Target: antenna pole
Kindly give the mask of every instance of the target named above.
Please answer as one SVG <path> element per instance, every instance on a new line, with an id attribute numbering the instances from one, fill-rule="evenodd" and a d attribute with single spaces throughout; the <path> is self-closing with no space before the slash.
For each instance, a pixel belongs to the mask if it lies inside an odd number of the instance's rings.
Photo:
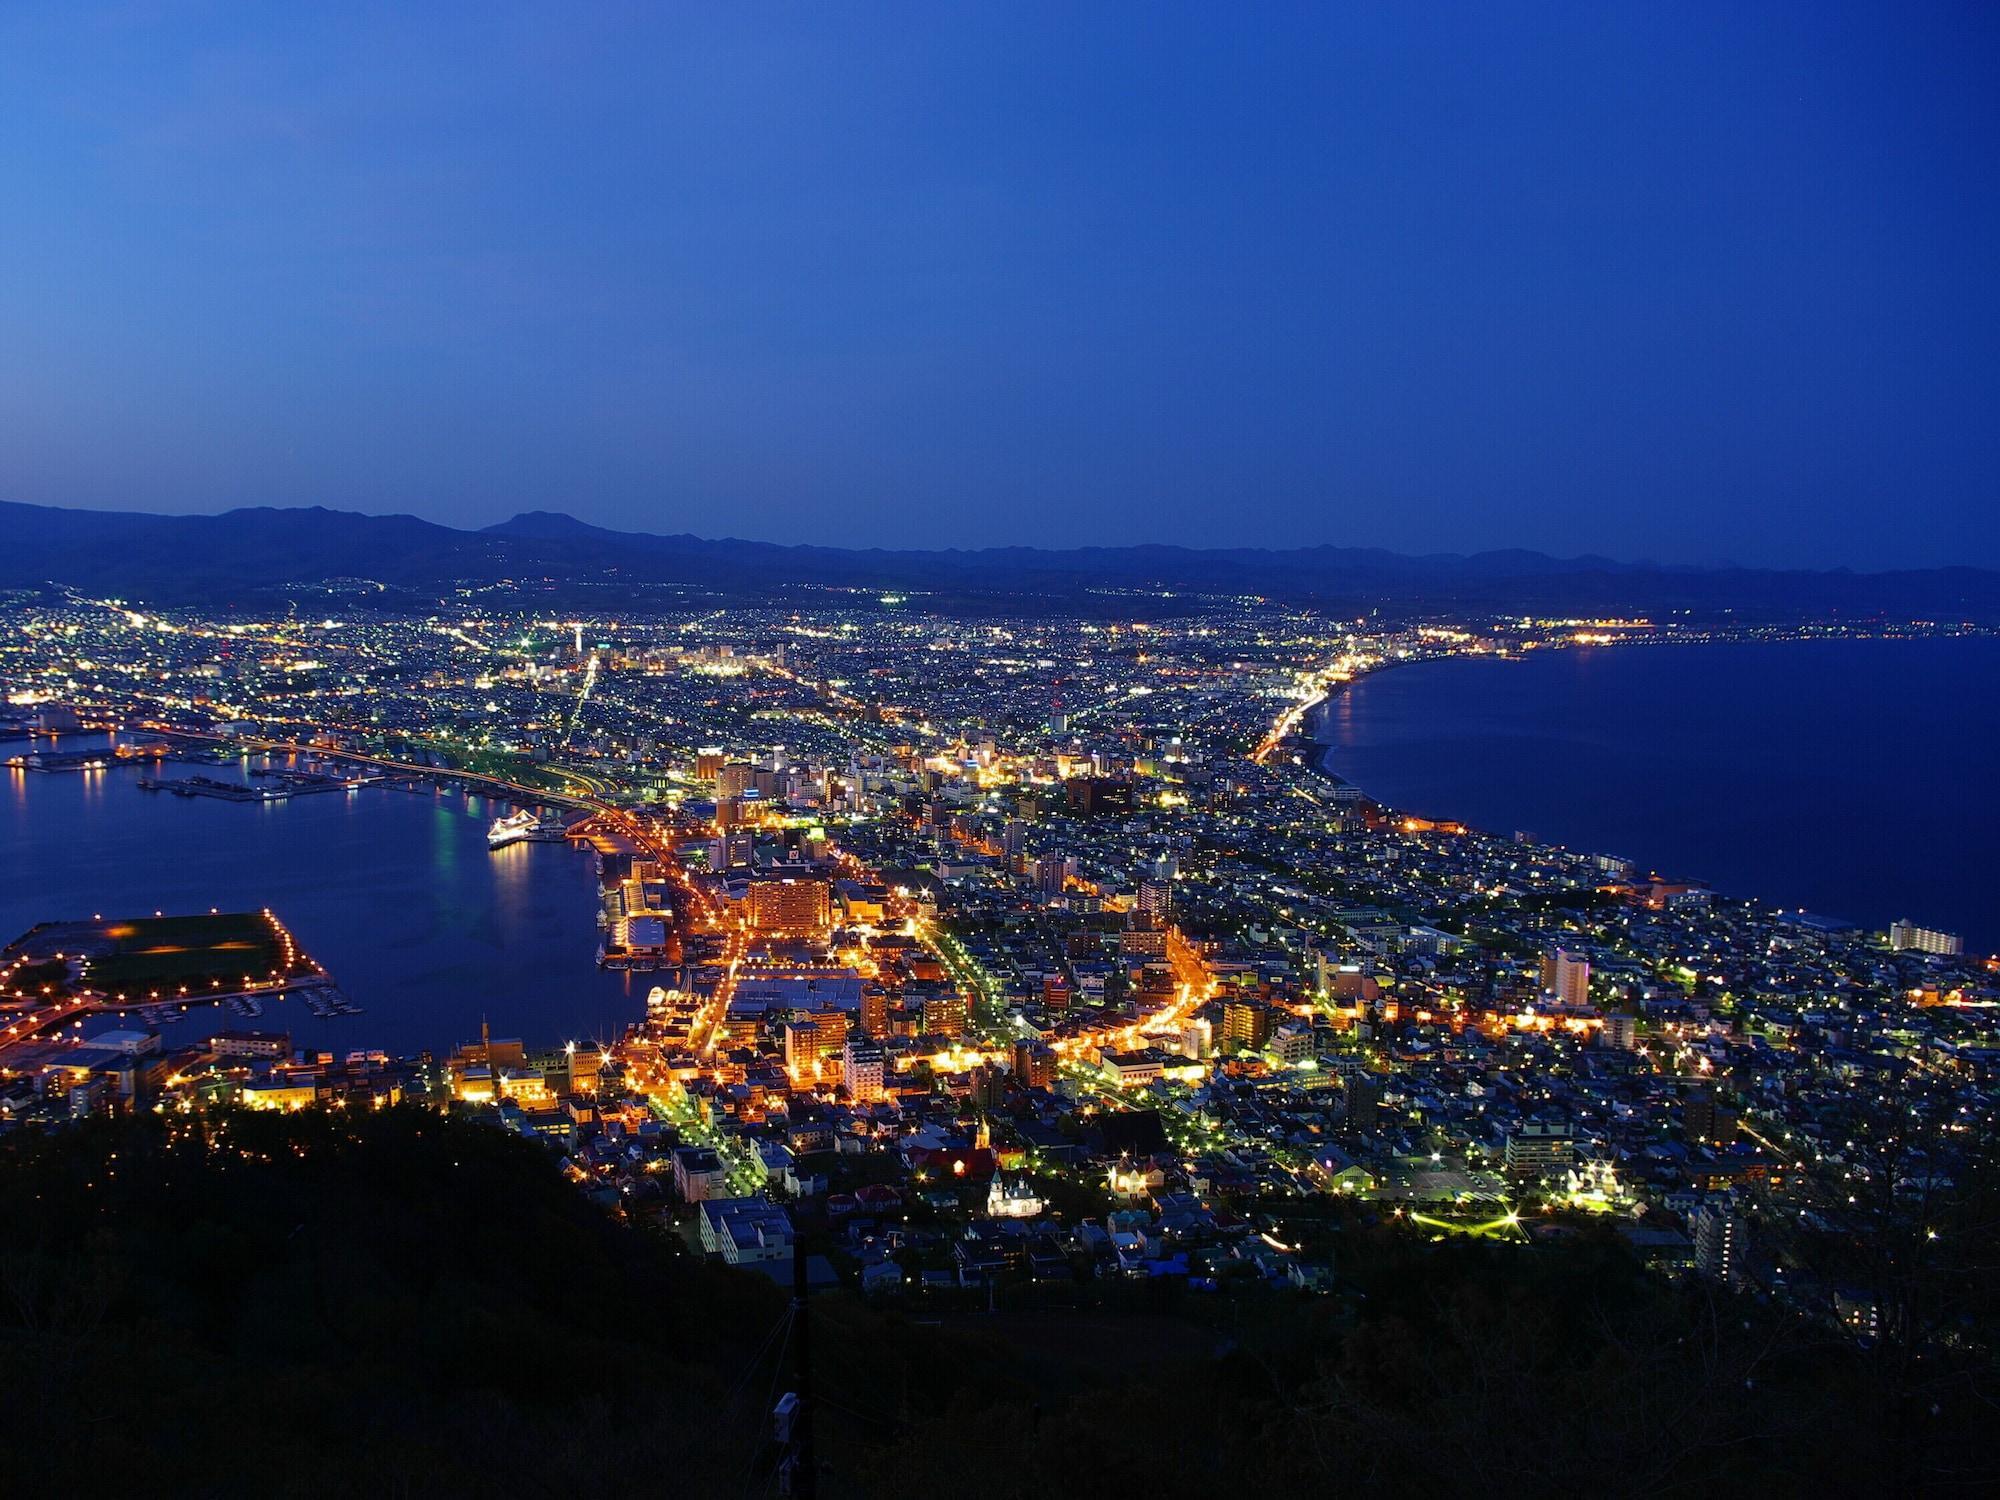
<path id="1" fill-rule="evenodd" d="M 808 1270 L 803 1240 L 795 1224 L 793 1230 L 793 1341 L 797 1405 L 793 1429 L 794 1444 L 793 1493 L 802 1500 L 816 1500 L 816 1468 L 814 1459 L 808 1301 Z"/>

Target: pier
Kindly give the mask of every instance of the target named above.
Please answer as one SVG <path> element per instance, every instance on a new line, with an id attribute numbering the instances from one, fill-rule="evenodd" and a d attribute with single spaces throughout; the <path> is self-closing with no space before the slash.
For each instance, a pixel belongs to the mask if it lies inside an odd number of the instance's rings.
<path id="1" fill-rule="evenodd" d="M 136 783 L 142 791 L 165 791 L 179 797 L 205 797 L 234 802 L 280 802 L 296 796 L 355 790 L 363 787 L 389 785 L 392 779 L 378 774 L 349 778 L 305 772 L 270 770 L 251 773 L 277 779 L 281 785 L 259 787 L 201 776 L 182 778 L 142 778 Z"/>
<path id="2" fill-rule="evenodd" d="M 48 773 L 104 769 L 117 765 L 144 761 L 156 763 L 174 757 L 175 753 L 171 746 L 162 742 L 144 745 L 117 746 L 81 751 L 33 751 L 8 757 L 7 766 Z"/>

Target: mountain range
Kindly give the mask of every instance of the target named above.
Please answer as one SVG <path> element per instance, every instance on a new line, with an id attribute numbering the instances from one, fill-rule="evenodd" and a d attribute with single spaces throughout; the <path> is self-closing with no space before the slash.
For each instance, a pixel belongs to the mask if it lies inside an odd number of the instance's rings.
<path id="1" fill-rule="evenodd" d="M 1021 546 L 977 550 L 853 549 L 608 530 L 557 512 L 530 511 L 481 530 L 460 530 L 404 514 L 379 516 L 320 508 L 245 508 L 210 516 L 82 511 L 0 502 L 0 589 L 60 587 L 158 605 L 253 606 L 327 586 L 390 606 L 476 589 L 485 596 L 630 608 L 677 603 L 687 590 L 744 600 L 786 597 L 811 588 L 904 592 L 940 608 L 987 612 L 1039 599 L 1098 611 L 1186 607 L 1162 594 L 1251 594 L 1328 607 L 1430 610 L 1724 614 L 1771 619 L 1818 617 L 2000 621 L 2000 572 L 1970 568 L 1861 572 L 1669 565 L 1515 550 L 1407 555 L 1381 549 L 1324 545 L 1279 550 L 1142 545 L 1059 549 Z"/>

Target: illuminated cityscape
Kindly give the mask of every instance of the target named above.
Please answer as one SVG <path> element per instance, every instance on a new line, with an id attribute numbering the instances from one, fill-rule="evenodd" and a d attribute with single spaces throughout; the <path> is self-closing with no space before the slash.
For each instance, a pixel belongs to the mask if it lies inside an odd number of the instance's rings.
<path id="1" fill-rule="evenodd" d="M 1148 4 L 263 5 L 237 0 L 15 0 L 0 13 L 0 1188 L 0 1494 L 314 1500 L 351 1494 L 945 1500 L 1913 1496 L 2000 1494 L 2000 803 L 1999 10 L 1959 5 Z"/>
<path id="2" fill-rule="evenodd" d="M 0 654 L 16 734 L 7 775 L 116 777 L 120 792 L 256 797 L 494 794 L 522 810 L 493 821 L 494 858 L 523 838 L 563 843 L 599 873 L 598 930 L 574 933 L 574 964 L 635 973 L 649 993 L 618 1036 L 459 1040 L 456 1051 L 395 1058 L 278 924 L 267 971 L 220 978 L 200 946 L 145 937 L 175 920 L 44 928 L 8 950 L 0 1056 L 10 1120 L 55 1122 L 104 1108 L 466 1106 L 557 1151 L 576 1186 L 631 1216 L 659 1216 L 726 1260 L 771 1260 L 775 1205 L 808 1207 L 852 1284 L 874 1296 L 956 1292 L 1073 1273 L 1324 1287 L 1333 1271 L 1327 1197 L 1445 1234 L 1531 1239 L 1602 1219 L 1663 1276 L 1721 1276 L 1828 1326 L 1876 1328 L 1893 1310 L 1852 1291 L 1856 1237 L 1900 1233 L 1935 1213 L 1902 1164 L 1918 1151 L 1941 1182 L 1985 1131 L 2000 971 L 1934 930 L 1865 931 L 1718 893 L 1682 874 L 1398 812 L 1321 767 L 1319 709 L 1356 679 L 1415 660 L 1714 641 L 1718 628 L 1630 619 L 1514 619 L 1386 627 L 1238 597 L 1154 600 L 1139 619 L 1004 616 L 968 623 L 911 600 L 815 595 L 791 604 L 581 621 L 498 613 L 249 620 L 75 598 L 17 606 Z M 279 1026 L 296 988 L 345 1021 L 350 1049 L 294 1048 Z M 172 1030 L 208 987 L 238 1011 L 227 1027 L 184 1047 Z"/>

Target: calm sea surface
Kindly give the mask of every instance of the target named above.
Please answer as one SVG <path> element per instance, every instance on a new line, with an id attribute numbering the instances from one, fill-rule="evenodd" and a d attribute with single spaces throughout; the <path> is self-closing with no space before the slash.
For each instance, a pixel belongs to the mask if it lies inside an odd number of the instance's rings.
<path id="1" fill-rule="evenodd" d="M 257 806 L 140 791 L 135 782 L 153 772 L 127 767 L 93 773 L 40 773 L 0 767 L 0 945 L 43 919 L 270 908 L 365 1014 L 317 1020 L 298 1003 L 266 1003 L 264 1017 L 251 1021 L 212 1007 L 168 1028 L 169 1041 L 226 1026 L 289 1030 L 299 1045 L 440 1052 L 477 1035 L 483 1014 L 497 1036 L 520 1036 L 533 1045 L 610 1039 L 639 1014 L 655 976 L 608 973 L 594 967 L 597 901 L 594 856 L 565 844 L 520 844 L 489 852 L 485 828 L 509 808 L 466 794 L 378 789 L 301 796 Z M 214 767 L 169 763 L 162 774 L 247 780 L 249 761 Z M 104 743 L 101 738 L 64 737 L 55 748 L 80 749 Z"/>
<path id="2" fill-rule="evenodd" d="M 1328 768 L 1393 806 L 1505 833 L 1521 829 L 1574 849 L 1628 856 L 1643 867 L 1705 880 L 1719 888 L 1880 927 L 1901 916 L 1964 934 L 1969 952 L 2000 950 L 2000 639 L 1952 639 L 1573 649 L 1510 660 L 1461 658 L 1397 668 L 1366 679 L 1326 706 L 1321 725 Z"/>

